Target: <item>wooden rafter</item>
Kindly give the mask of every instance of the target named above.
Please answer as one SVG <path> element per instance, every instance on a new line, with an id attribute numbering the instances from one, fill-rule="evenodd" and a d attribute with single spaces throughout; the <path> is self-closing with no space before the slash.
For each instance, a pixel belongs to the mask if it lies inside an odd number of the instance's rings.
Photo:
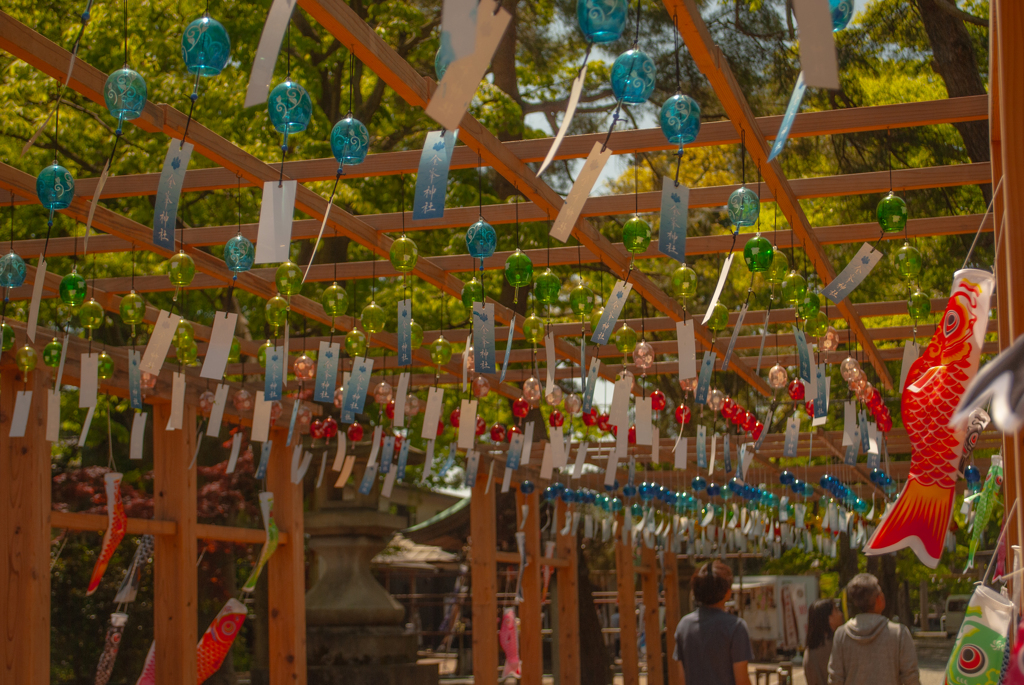
<path id="1" fill-rule="evenodd" d="M 767 162 L 769 148 L 744 94 L 732 73 L 725 55 L 715 43 L 694 0 L 663 0 L 666 10 L 673 20 L 697 66 L 708 79 L 724 110 L 739 131 L 754 165 L 760 172 L 791 226 L 795 230 L 821 281 L 826 284 L 832 281 L 837 272 L 826 254 L 778 161 Z M 867 353 L 883 384 L 890 390 L 893 386 L 892 377 L 880 357 L 864 326 L 848 301 L 844 300 L 837 305 Z"/>
<path id="2" fill-rule="evenodd" d="M 945 235 L 974 234 L 981 222 L 982 232 L 992 232 L 992 216 L 964 215 L 910 220 L 905 233 L 883 235 L 885 241 Z M 558 247 L 549 250 L 542 248 L 523 250 L 531 259 L 535 268 L 595 263 L 600 260 L 588 248 Z M 858 223 L 813 229 L 824 245 L 856 243 L 877 238 L 877 223 Z M 401 275 L 389 262 L 376 260 L 345 263 L 344 281 L 378 277 L 397 277 Z M 195 247 L 222 243 L 238 231 L 236 225 L 198 229 L 185 229 L 186 244 Z M 732 236 L 695 236 L 687 238 L 687 255 L 702 255 L 727 253 L 732 245 Z M 442 255 L 433 258 L 436 264 L 448 273 L 466 273 L 480 270 L 479 261 L 465 255 Z M 174 289 L 163 275 L 135 276 L 134 287 L 138 292 L 160 292 Z M 47 249 L 48 256 L 70 256 L 80 249 L 81 239 L 62 237 L 50 240 Z M 132 245 L 114 236 L 102 235 L 89 238 L 97 251 L 107 252 L 129 251 Z M 131 276 L 96 278 L 96 286 L 112 293 L 128 292 L 132 285 Z M 334 279 L 334 264 L 316 264 L 310 269 L 307 282 L 326 282 Z M 511 251 L 497 251 L 484 261 L 483 271 L 501 270 Z M 17 252 L 28 255 L 41 253 L 45 241 L 41 239 L 16 241 Z M 198 275 L 189 289 L 219 287 L 221 282 L 212 276 Z M 794 243 L 792 231 L 782 230 L 771 236 L 781 249 L 787 248 Z M 273 280 L 276 269 L 259 267 L 249 272 L 265 280 Z M 11 290 L 10 299 L 30 299 L 31 285 Z M 653 244 L 648 250 L 634 257 L 639 260 L 664 258 Z M 241 231 L 247 237 L 256 240 L 257 224 L 243 224 Z M 214 240 L 211 235 L 224 236 L 223 240 Z M 194 237 L 198 242 L 189 244 L 188 237 Z"/>
<path id="3" fill-rule="evenodd" d="M 941 100 L 801 113 L 796 116 L 789 138 L 805 137 L 984 120 L 988 117 L 987 100 L 983 95 Z M 369 154 L 361 165 L 346 168 L 346 179 L 388 175 L 410 174 L 418 172 L 419 150 Z M 658 128 L 615 131 L 607 144 L 616 153 L 654 152 L 676 149 L 665 140 Z M 126 197 L 156 194 L 159 173 L 125 175 L 109 178 L 104 187 L 102 198 Z M 230 169 L 220 168 L 188 170 L 183 183 L 183 193 L 234 188 L 241 181 Z M 289 161 L 284 164 L 285 175 L 300 182 L 329 181 L 335 178 L 337 161 L 331 158 Z M 696 140 L 685 147 L 690 148 L 737 144 L 741 141 L 730 121 L 705 122 Z M 542 138 L 508 142 L 504 145 L 524 163 L 541 162 L 554 139 Z M 555 159 L 572 159 L 586 157 L 595 142 L 603 141 L 605 134 L 584 134 L 565 137 Z M 457 146 L 453 155 L 450 169 L 469 169 L 478 166 L 477 155 L 469 147 Z M 782 116 L 759 117 L 756 122 L 767 139 L 775 138 Z M 92 197 L 98 178 L 76 179 L 76 193 Z M 7 204 L 10 199 L 0 192 L 0 204 Z M 246 180 L 241 184 L 250 188 L 255 185 Z"/>
<path id="4" fill-rule="evenodd" d="M 300 0 L 300 6 L 340 41 L 351 49 L 358 58 L 411 105 L 425 108 L 436 85 L 429 77 L 421 76 L 342 0 Z M 460 123 L 460 139 L 480 156 L 482 163 L 487 164 L 553 219 L 564 203 L 563 199 L 481 124 L 467 113 Z M 628 278 L 640 296 L 660 311 L 676 320 L 683 320 L 687 314 L 675 299 L 666 294 L 648 276 L 631 270 L 627 252 L 617 248 L 585 219 L 580 219 L 573 230 L 574 235 L 588 248 L 619 278 Z M 740 376 L 762 394 L 771 394 L 767 383 L 741 361 L 735 369 Z M 712 346 L 713 336 L 702 326 L 695 324 L 695 334 L 705 345 Z"/>

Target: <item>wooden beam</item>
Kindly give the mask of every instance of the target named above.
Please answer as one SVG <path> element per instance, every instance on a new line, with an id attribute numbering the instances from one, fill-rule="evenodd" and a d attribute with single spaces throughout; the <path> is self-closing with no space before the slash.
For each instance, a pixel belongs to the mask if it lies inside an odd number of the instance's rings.
<path id="1" fill-rule="evenodd" d="M 652 571 L 641 576 L 641 584 L 644 610 L 641 619 L 644 623 L 646 641 L 647 685 L 666 685 L 661 638 L 660 601 L 658 565 L 658 551 L 641 543 L 641 564 Z M 671 640 L 666 644 L 671 646 Z"/>
<path id="2" fill-rule="evenodd" d="M 354 54 L 412 106 L 425 107 L 436 84 L 429 78 L 419 74 L 342 0 L 300 0 L 300 6 L 345 45 L 351 45 Z M 480 156 L 481 160 L 514 185 L 516 189 L 553 219 L 565 202 L 546 182 L 541 179 L 479 122 L 467 113 L 460 122 L 460 139 Z M 676 320 L 684 320 L 685 312 L 675 299 L 667 295 L 648 277 L 630 269 L 631 264 L 628 253 L 614 248 L 610 242 L 585 220 L 581 220 L 573 230 L 578 239 L 595 254 L 601 255 L 601 260 L 619 278 L 629 277 L 635 291 L 656 308 Z M 736 371 L 761 394 L 770 395 L 770 389 L 762 378 L 751 372 L 745 362 L 738 362 Z M 695 323 L 695 334 L 704 344 L 711 345 L 713 337 L 703 326 Z M 563 348 L 557 343 L 559 356 L 575 359 L 575 350 Z M 719 343 L 720 353 L 724 355 L 724 347 Z"/>
<path id="3" fill-rule="evenodd" d="M 496 529 L 496 485 L 486 477 L 488 466 L 481 457 L 477 478 L 471 489 L 470 516 L 470 555 L 472 610 L 472 654 L 474 682 L 478 685 L 497 685 L 499 664 L 497 630 L 498 613 L 497 598 Z"/>
<path id="4" fill-rule="evenodd" d="M 667 550 L 660 553 L 663 575 L 665 611 L 665 640 L 667 655 L 667 667 L 666 680 L 669 685 L 684 685 L 680 676 L 680 671 L 673 657 L 675 648 L 675 632 L 682 615 L 682 610 L 680 600 L 680 585 L 678 559 L 676 554 Z"/>
<path id="5" fill-rule="evenodd" d="M 0 525 L 0 557 L 3 567 L 3 583 L 0 587 L 0 624 L 3 628 L 0 667 L 0 682 L 30 685 L 47 685 L 50 681 L 50 630 L 51 614 L 50 573 L 51 445 L 46 439 L 46 411 L 50 374 L 47 369 L 38 369 L 25 378 L 21 372 L 6 369 L 0 376 L 0 506 L 3 512 Z M 24 389 L 32 393 L 28 423 L 24 438 L 9 437 L 17 396 Z"/>
<path id="6" fill-rule="evenodd" d="M 983 120 L 988 118 L 988 104 L 985 95 L 927 101 L 797 113 L 788 138 L 807 137 Z M 420 151 L 409 150 L 368 155 L 362 164 L 346 168 L 346 179 L 417 173 Z M 676 145 L 668 144 L 659 128 L 614 131 L 607 145 L 617 154 L 677 150 Z M 156 195 L 159 173 L 111 176 L 105 183 L 101 198 L 113 198 Z M 187 171 L 182 192 L 196 192 L 236 188 L 239 178 L 230 170 L 221 167 Z M 317 159 L 286 161 L 283 173 L 302 183 L 334 180 L 338 162 L 332 157 Z M 704 122 L 696 139 L 684 147 L 688 149 L 720 145 L 735 145 L 741 142 L 731 121 Z M 554 158 L 559 160 L 585 158 L 595 142 L 603 142 L 606 133 L 566 136 Z M 525 163 L 543 161 L 554 138 L 507 141 L 504 146 Z M 478 167 L 477 155 L 467 146 L 457 146 L 452 157 L 450 169 L 468 169 Z M 766 139 L 774 139 L 782 120 L 782 116 L 757 117 L 757 123 Z M 90 198 L 94 195 L 98 177 L 76 179 L 76 194 Z M 0 204 L 8 204 L 10 200 L 6 191 L 0 191 Z M 15 204 L 30 203 L 30 199 L 20 198 Z M 254 183 L 244 180 L 242 186 L 255 187 Z"/>
<path id="7" fill-rule="evenodd" d="M 140 116 L 131 123 L 142 129 L 180 138 L 188 124 L 189 142 L 194 144 L 197 152 L 254 183 L 279 179 L 281 170 L 260 160 L 196 121 L 168 105 L 147 102 Z M 39 70 L 61 80 L 65 78 L 71 56 L 69 52 L 6 14 L 0 11 L 0 46 Z M 378 234 L 362 221 L 335 205 L 329 206 L 324 198 L 299 184 L 295 208 L 319 220 L 329 213 L 327 224 L 335 234 L 348 237 L 386 258 L 392 241 L 389 237 Z M 94 218 L 94 227 L 145 246 L 151 244 L 152 231 L 99 205 Z M 69 87 L 98 104 L 104 105 L 102 90 L 107 75 L 78 58 Z M 462 281 L 433 265 L 429 257 L 420 257 L 412 273 L 452 296 L 461 296 Z M 356 323 L 353 317 L 328 317 L 320 304 L 301 296 L 292 296 L 292 309 L 318 322 L 345 330 L 351 330 Z M 225 285 L 233 279 L 220 260 L 205 252 L 185 247 L 195 262 L 197 271 L 222 279 Z M 8 166 L 6 174 L 0 174 L 0 185 L 24 197 L 33 197 L 34 178 Z M 268 300 L 276 290 L 272 284 L 243 272 L 234 283 L 242 289 Z M 71 208 L 63 211 L 85 222 L 89 202 L 76 197 Z M 371 336 L 372 343 L 397 350 L 397 335 L 383 333 Z M 512 311 L 495 301 L 495 317 L 506 323 L 512 319 Z M 516 390 L 495 382 L 497 391 L 510 397 L 518 397 Z M 413 356 L 427 365 L 429 357 L 424 350 L 417 350 Z M 559 356 L 572 358 L 573 350 L 558 345 Z M 169 256 L 169 252 L 153 247 L 152 252 Z M 451 372 L 459 372 L 455 364 L 449 364 Z M 7 176 L 15 177 L 15 182 L 8 182 Z"/>
<path id="8" fill-rule="evenodd" d="M 624 516 L 621 514 L 616 517 L 618 524 L 615 539 L 616 583 L 618 601 L 620 650 L 623 678 L 623 685 L 639 685 L 639 658 L 637 640 L 637 629 L 633 549 L 631 543 L 622 541 L 624 521 Z M 627 509 L 625 516 L 632 516 Z"/>
<path id="9" fill-rule="evenodd" d="M 672 17 L 695 63 L 708 79 L 724 110 L 740 132 L 744 144 L 751 157 L 752 164 L 763 176 L 764 181 L 776 199 L 780 209 L 800 240 L 822 283 L 828 284 L 836 277 L 836 271 L 811 228 L 810 223 L 778 161 L 767 162 L 769 149 L 765 138 L 758 126 L 746 98 L 732 73 L 725 55 L 715 43 L 694 0 L 663 0 L 667 13 Z M 837 305 L 862 345 L 884 386 L 890 390 L 893 386 L 892 378 L 860 320 L 847 299 Z"/>
<path id="10" fill-rule="evenodd" d="M 1006 345 L 1024 335 L 1024 275 L 1020 267 L 1024 252 L 1024 142 L 1024 23 L 1024 9 L 1019 2 L 997 0 L 992 4 L 996 12 L 991 25 L 997 28 L 994 42 L 997 49 L 993 62 L 995 73 L 993 96 L 993 119 L 998 114 L 998 142 L 1002 169 L 1001 216 L 997 212 L 1000 253 L 996 258 L 999 265 L 997 272 L 1003 272 L 1000 293 L 1000 315 L 1007 314 L 1007 340 L 999 342 Z M 1024 438 L 1018 433 L 1013 437 L 1007 460 L 1006 482 L 1013 485 L 1007 489 L 1006 505 L 1019 498 L 1024 490 L 1021 457 L 1024 452 Z M 1024 538 L 1024 513 L 1019 505 L 1007 543 L 1021 545 Z"/>
<path id="11" fill-rule="evenodd" d="M 154 519 L 175 522 L 174 534 L 156 536 L 154 556 L 154 634 L 157 685 L 195 685 L 197 681 L 198 603 L 196 561 L 197 557 L 196 526 L 197 508 L 196 469 L 187 467 L 195 450 L 196 407 L 186 403 L 181 431 L 165 431 L 171 409 L 169 403 L 153 407 L 153 442 L 154 464 L 153 479 Z"/>
<path id="12" fill-rule="evenodd" d="M 272 434 L 273 444 L 267 472 L 267 490 L 274 493 L 274 514 L 280 531 L 287 534 L 289 542 L 283 543 L 268 562 L 268 605 L 269 677 L 271 683 L 291 683 L 305 685 L 307 681 L 304 521 L 302 484 L 292 484 L 290 469 L 290 449 L 286 446 L 287 433 L 276 429 Z"/>
<path id="13" fill-rule="evenodd" d="M 523 599 L 518 608 L 520 624 L 519 649 L 522 666 L 520 682 L 524 685 L 543 685 L 542 599 L 541 570 L 540 512 L 539 493 L 535 490 L 526 496 L 517 488 L 516 495 L 516 510 L 518 529 L 525 533 L 525 548 L 529 564 L 522 570 L 522 591 Z M 523 518 L 523 506 L 527 508 L 527 517 Z"/>
<path id="14" fill-rule="evenodd" d="M 263 529 L 227 526 L 197 523 L 195 527 L 197 538 L 201 540 L 215 540 L 250 545 L 262 545 L 266 540 L 266 535 Z M 64 512 L 55 510 L 50 513 L 50 524 L 53 529 L 102 532 L 106 530 L 108 523 L 107 515 L 76 512 Z M 172 520 L 146 519 L 128 517 L 126 531 L 127 535 L 152 535 L 157 536 L 168 535 L 172 536 L 176 534 L 177 524 Z M 279 535 L 279 544 L 288 544 L 288 532 L 281 531 Z"/>
<path id="15" fill-rule="evenodd" d="M 555 610 L 557 614 L 557 652 L 554 656 L 555 682 L 559 685 L 581 685 L 581 659 L 579 623 L 578 548 L 577 536 L 570 532 L 562 535 L 563 522 L 569 509 L 568 505 L 560 499 L 556 501 L 554 526 L 556 532 L 556 555 L 567 562 L 566 566 L 557 569 L 555 579 L 557 593 Z"/>
<path id="16" fill-rule="evenodd" d="M 980 224 L 983 232 L 992 232 L 992 215 L 958 215 L 909 220 L 906 234 L 884 234 L 881 239 L 885 241 L 927 237 L 977 233 Z M 536 269 L 598 262 L 599 258 L 588 249 L 573 247 L 557 247 L 549 250 L 542 248 L 524 250 Z M 122 293 L 134 288 L 139 293 L 171 291 L 173 287 L 164 275 L 124 276 L 95 279 L 96 289 L 111 293 Z M 817 228 L 813 229 L 823 245 L 859 243 L 878 239 L 878 223 L 860 223 Z M 401 276 L 390 263 L 378 259 L 345 263 L 344 281 Z M 733 246 L 732 235 L 690 236 L 687 240 L 688 257 L 728 253 Z M 447 273 L 466 273 L 480 270 L 480 261 L 464 255 L 441 255 L 434 258 L 435 263 Z M 230 235 L 235 235 L 236 226 L 184 230 L 187 245 L 215 245 L 224 243 L 210 238 L 230 228 Z M 47 251 L 49 256 L 73 254 L 76 237 L 50 239 Z M 328 282 L 334 279 L 333 264 L 315 264 L 309 271 L 307 282 Z M 43 248 L 43 240 L 32 239 L 15 242 L 15 251 L 21 254 L 39 254 Z M 485 271 L 504 269 L 505 262 L 512 251 L 497 251 L 482 264 Z M 221 280 L 199 273 L 187 290 L 222 287 Z M 103 237 L 110 238 L 103 248 L 104 253 L 131 250 L 131 244 L 112 236 L 94 236 L 91 240 Z M 781 230 L 771 236 L 781 248 L 788 248 L 794 243 L 792 231 Z M 32 294 L 30 283 L 11 291 L 11 299 L 20 300 L 30 299 Z M 249 271 L 254 275 L 271 282 L 277 270 L 272 268 L 260 268 Z M 636 255 L 637 260 L 663 259 L 653 243 L 647 251 Z M 243 225 L 243 235 L 256 240 L 256 224 Z M 49 289 L 49 281 L 44 297 L 57 297 L 57 291 Z M 294 230 L 293 239 L 316 236 L 305 236 Z M 199 242 L 188 243 L 190 237 Z M 197 232 L 189 237 L 189 231 Z"/>

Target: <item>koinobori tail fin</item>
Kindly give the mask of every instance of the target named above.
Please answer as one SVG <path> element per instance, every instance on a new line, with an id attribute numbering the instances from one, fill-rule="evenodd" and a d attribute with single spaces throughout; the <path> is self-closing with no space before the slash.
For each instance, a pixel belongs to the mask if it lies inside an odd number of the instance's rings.
<path id="1" fill-rule="evenodd" d="M 876 530 L 864 549 L 866 555 L 878 555 L 908 547 L 912 549 L 922 563 L 931 568 L 936 568 L 942 553 L 952 511 L 955 492 L 953 488 L 947 488 L 936 485 L 924 485 L 911 478 L 896 504 Z"/>

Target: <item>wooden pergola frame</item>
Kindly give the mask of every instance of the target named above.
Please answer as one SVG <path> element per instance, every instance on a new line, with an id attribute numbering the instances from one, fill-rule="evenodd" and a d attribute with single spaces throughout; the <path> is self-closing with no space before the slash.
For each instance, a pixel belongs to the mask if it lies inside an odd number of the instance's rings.
<path id="1" fill-rule="evenodd" d="M 1024 331 L 1024 275 L 1009 268 L 1024 262 L 1024 243 L 1019 228 L 1024 220 L 1024 7 L 1006 0 L 993 0 L 990 27 L 991 63 L 990 96 L 799 114 L 790 136 L 816 136 L 989 119 L 992 141 L 992 163 L 893 171 L 896 190 L 1003 182 L 992 219 L 985 218 L 983 230 L 996 230 L 999 345 L 986 346 L 986 352 L 1004 348 Z M 45 439 L 45 393 L 52 380 L 44 368 L 23 377 L 5 359 L 0 384 L 0 496 L 5 512 L 0 554 L 6 565 L 0 611 L 4 619 L 0 673 L 13 682 L 35 685 L 49 682 L 49 529 L 102 530 L 105 517 L 50 511 L 49 446 Z M 197 594 L 195 564 L 197 538 L 261 544 L 263 531 L 197 523 L 195 470 L 183 468 L 195 448 L 191 430 L 165 432 L 170 387 L 164 376 L 147 400 L 154 405 L 154 519 L 129 521 L 129 533 L 157 535 L 155 625 L 159 683 L 194 683 Z M 882 173 L 788 180 L 777 162 L 767 163 L 768 140 L 776 134 L 782 117 L 755 117 L 692 0 L 662 0 L 690 52 L 720 100 L 730 120 L 705 124 L 694 146 L 743 144 L 765 179 L 762 198 L 776 201 L 791 228 L 776 235 L 779 246 L 801 245 L 823 284 L 836 274 L 822 246 L 877 238 L 874 224 L 812 228 L 798 199 L 880 192 L 890 187 Z M 276 439 L 266 485 L 274 493 L 282 546 L 269 563 L 271 683 L 305 683 L 305 621 L 302 489 L 291 483 L 283 439 Z M 555 567 L 556 683 L 572 685 L 580 683 L 576 537 L 558 534 L 555 558 L 540 557 L 539 515 L 526 517 L 528 566 L 523 580 L 522 647 L 524 685 L 541 685 L 540 566 Z M 333 158 L 286 162 L 284 176 L 300 181 L 296 207 L 311 219 L 295 222 L 293 239 L 313 239 L 326 212 L 328 229 L 386 257 L 391 241 L 386 232 L 453 228 L 475 220 L 477 208 L 450 208 L 441 221 L 415 222 L 396 213 L 356 218 L 301 184 L 329 180 L 337 169 Z M 467 113 L 451 168 L 492 167 L 529 200 L 518 207 L 523 221 L 553 220 L 564 200 L 526 165 L 543 159 L 551 139 L 502 143 Z M 648 636 L 658 634 L 658 603 L 664 600 L 669 633 L 680 615 L 676 555 L 660 555 L 666 595 L 659 599 L 657 555 L 644 547 L 636 567 L 632 548 L 617 540 L 616 551 L 625 685 L 638 685 L 634 576 L 640 575 Z M 425 107 L 437 84 L 420 75 L 341 0 L 299 0 L 299 5 L 412 106 Z M 497 564 L 509 561 L 495 550 L 496 484 L 482 475 L 473 486 L 471 509 L 474 625 L 486 625 L 498 614 L 494 586 Z M 260 185 L 280 172 L 193 120 L 188 135 L 197 152 L 221 167 L 187 172 L 184 192 Z M 628 273 L 629 255 L 594 229 L 588 218 L 632 212 L 633 196 L 592 197 L 572 231 L 581 246 L 529 251 L 535 265 L 600 262 L 620 279 Z M 63 80 L 71 54 L 0 11 L 0 47 L 51 77 Z M 887 388 L 893 384 L 885 364 L 895 351 L 876 349 L 875 340 L 909 337 L 909 327 L 866 328 L 863 318 L 897 313 L 902 303 L 844 303 L 836 306 Z M 93 250 L 109 252 L 143 249 L 170 256 L 150 244 L 150 230 L 99 205 L 94 222 Z M 231 279 L 224 265 L 200 248 L 223 242 L 238 229 L 228 226 L 184 230 L 183 245 L 198 266 L 193 288 L 225 287 Z M 453 275 L 473 269 L 468 255 L 420 258 L 414 275 L 450 296 L 460 296 L 463 282 Z M 633 287 L 663 315 L 645 320 L 647 330 L 669 330 L 688 313 L 647 275 L 632 271 Z M 370 155 L 349 177 L 415 173 L 419 151 Z M 984 218 L 974 215 L 910 220 L 908 236 L 972 234 Z M 149 102 L 135 125 L 146 131 L 181 137 L 187 117 L 170 106 Z M 474 631 L 474 672 L 481 685 L 497 684 L 498 648 L 494 635 Z M 670 150 L 659 130 L 614 132 L 608 143 L 616 154 Z M 34 178 L 12 166 L 0 165 L 0 202 L 35 203 Z M 110 178 L 103 198 L 154 194 L 157 173 Z M 100 105 L 105 74 L 78 59 L 69 87 Z M 6 439 L 16 390 L 33 390 L 33 412 L 25 439 Z M 293 311 L 343 332 L 354 328 L 354 317 L 328 317 L 319 304 L 305 297 L 292 297 Z M 1019 438 L 1003 438 L 1008 508 L 1022 487 L 1017 461 Z M 780 435 L 769 435 L 752 468 L 751 479 L 775 477 L 779 468 L 770 460 L 781 455 Z M 130 288 L 124 278 L 100 279 L 92 294 L 108 312 L 117 312 L 121 294 Z M 261 268 L 239 276 L 236 287 L 265 299 L 274 294 L 272 273 Z M 649 685 L 677 685 L 675 668 L 661 673 L 660 641 L 649 639 Z M 802 437 L 800 448 L 839 457 L 838 436 L 819 431 Z M 693 189 L 690 206 L 720 207 L 736 185 Z M 397 275 L 386 262 L 346 264 L 346 279 Z M 583 158 L 599 134 L 567 137 L 556 159 Z M 554 324 L 558 357 L 573 363 L 579 353 L 563 337 L 578 335 L 577 324 Z M 731 237 L 708 236 L 688 240 L 691 255 L 727 252 Z M 79 179 L 79 196 L 65 213 L 84 222 L 96 179 Z M 748 356 L 735 358 L 737 373 L 759 393 L 772 395 Z M 86 342 L 71 336 L 64 383 L 78 383 L 77 359 Z M 512 222 L 512 206 L 489 206 L 486 219 L 494 224 Z M 505 464 L 502 448 L 488 448 L 480 472 Z M 75 238 L 51 239 L 50 255 L 73 254 Z M 195 418 L 199 380 L 188 387 L 186 424 Z M 849 469 L 864 494 L 875 490 L 862 466 Z M 395 350 L 398 337 L 385 333 L 372 336 L 372 347 Z M 697 325 L 699 344 L 725 352 L 722 342 Z M 441 383 L 459 382 L 462 368 L 454 362 L 442 368 Z M 135 278 L 138 291 L 157 292 L 167 287 L 146 276 Z M 649 472 L 651 480 L 690 478 L 690 470 Z M 125 348 L 108 348 L 121 376 L 128 368 Z M 20 241 L 17 252 L 29 257 L 41 252 L 41 240 Z M 505 397 L 519 397 L 519 388 L 492 378 L 492 387 Z M 657 193 L 639 195 L 640 211 L 657 211 Z M 905 434 L 894 430 L 889 439 L 894 450 L 910 449 Z M 127 390 L 117 376 L 100 391 L 123 396 Z M 519 493 L 516 501 L 538 511 L 539 495 Z M 1019 543 L 1024 520 L 1019 508 L 1009 536 Z M 495 301 L 496 318 L 507 326 L 514 314 Z M 55 297 L 60 277 L 47 273 L 45 294 Z M 773 310 L 771 322 L 793 321 L 793 310 Z M 316 265 L 309 280 L 329 280 L 328 265 Z M 794 362 L 791 355 L 766 355 L 762 364 Z M 507 253 L 486 260 L 484 269 L 500 269 Z M 756 336 L 740 337 L 736 349 L 754 349 Z M 193 323 L 197 340 L 209 340 L 210 328 Z M 516 480 L 537 477 L 536 464 L 516 474 Z M 749 312 L 745 324 L 764 323 L 764 313 Z M 422 349 L 414 358 L 420 367 L 433 366 Z M 258 341 L 243 341 L 243 353 L 254 355 Z M 602 375 L 612 377 L 623 367 L 605 364 Z M 147 306 L 146 323 L 156 322 L 157 309 Z M 19 345 L 24 343 L 24 327 L 14 321 Z M 981 440 L 989 447 L 999 438 L 990 431 Z M 640 463 L 650 462 L 650 449 L 636 453 Z M 13 290 L 13 299 L 28 299 L 28 289 Z M 428 383 L 427 374 L 415 374 L 414 385 Z M 255 238 L 255 225 L 245 225 L 242 232 Z M 584 476 L 583 484 L 597 487 L 595 476 Z M 564 519 L 566 505 L 559 500 L 557 518 Z M 508 379 L 520 379 L 525 371 L 512 369 Z M 946 301 L 935 299 L 932 311 L 941 311 Z M 517 350 L 515 363 L 529 361 Z M 604 347 L 597 355 L 617 356 Z M 658 258 L 654 249 L 640 259 Z"/>

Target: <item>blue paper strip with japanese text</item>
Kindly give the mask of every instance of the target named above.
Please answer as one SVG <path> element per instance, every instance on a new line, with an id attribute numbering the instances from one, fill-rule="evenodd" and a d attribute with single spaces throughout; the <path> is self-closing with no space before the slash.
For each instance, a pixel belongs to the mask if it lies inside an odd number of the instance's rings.
<path id="1" fill-rule="evenodd" d="M 178 204 L 185 176 L 193 149 L 193 145 L 187 142 L 182 146 L 180 140 L 171 139 L 165 158 L 158 185 L 154 208 L 153 244 L 166 250 L 173 250 L 175 245 L 174 234 Z"/>
<path id="2" fill-rule="evenodd" d="M 457 131 L 443 131 L 436 131 L 427 133 L 419 163 L 413 206 L 413 220 L 442 218 L 444 214 L 447 182 L 451 158 L 457 136 Z"/>

